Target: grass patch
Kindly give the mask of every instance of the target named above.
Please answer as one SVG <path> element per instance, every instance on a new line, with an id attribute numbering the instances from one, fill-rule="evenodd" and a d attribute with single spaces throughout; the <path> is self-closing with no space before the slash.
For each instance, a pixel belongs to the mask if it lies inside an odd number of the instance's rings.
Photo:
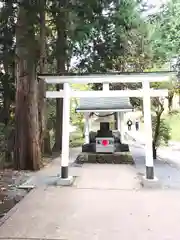
<path id="1" fill-rule="evenodd" d="M 169 125 L 171 129 L 171 140 L 174 141 L 180 141 L 180 112 L 173 112 L 165 116 L 165 119 Z"/>

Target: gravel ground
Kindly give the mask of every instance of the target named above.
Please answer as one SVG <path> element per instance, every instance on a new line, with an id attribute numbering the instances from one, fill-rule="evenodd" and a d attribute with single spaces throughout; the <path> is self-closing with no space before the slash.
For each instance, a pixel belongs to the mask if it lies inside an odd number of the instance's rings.
<path id="1" fill-rule="evenodd" d="M 0 217 L 2 217 L 17 203 L 26 195 L 28 191 L 23 189 L 20 189 L 17 187 L 27 180 L 30 175 L 30 172 L 20 171 L 14 171 L 10 169 L 0 170 Z"/>

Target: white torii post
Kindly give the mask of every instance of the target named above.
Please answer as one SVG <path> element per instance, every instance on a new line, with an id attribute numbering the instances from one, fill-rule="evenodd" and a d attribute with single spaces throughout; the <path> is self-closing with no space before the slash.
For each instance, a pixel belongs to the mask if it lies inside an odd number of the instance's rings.
<path id="1" fill-rule="evenodd" d="M 106 92 L 108 91 L 109 93 L 109 83 L 103 83 L 103 91 L 107 91 Z"/>
<path id="2" fill-rule="evenodd" d="M 119 112 L 117 112 L 117 129 L 121 134 L 122 129 L 121 128 L 121 113 Z"/>
<path id="3" fill-rule="evenodd" d="M 84 124 L 84 129 L 85 143 L 88 144 L 89 142 L 89 113 L 85 113 L 84 115 L 85 117 L 84 121 L 85 119 Z"/>
<path id="4" fill-rule="evenodd" d="M 64 84 L 63 91 L 64 95 L 63 102 L 63 113 L 62 132 L 62 147 L 61 166 L 61 177 L 59 180 L 59 184 L 62 185 L 70 185 L 73 179 L 71 176 L 70 178 L 68 173 L 69 157 L 69 136 L 70 114 L 70 102 L 71 94 L 70 96 L 71 90 L 70 84 L 65 82 Z"/>
<path id="5" fill-rule="evenodd" d="M 124 112 L 118 112 L 118 131 L 120 131 L 121 137 L 121 141 L 123 144 L 124 140 Z"/>
<path id="6" fill-rule="evenodd" d="M 151 105 L 150 90 L 150 85 L 149 81 L 143 81 L 142 84 L 144 92 L 143 101 L 144 120 L 144 132 L 146 133 L 145 138 L 145 155 L 146 173 L 146 178 L 149 179 L 154 179 L 154 165 L 153 152 L 153 148 L 152 146 L 153 142 L 152 133 L 152 129 L 151 110 Z"/>

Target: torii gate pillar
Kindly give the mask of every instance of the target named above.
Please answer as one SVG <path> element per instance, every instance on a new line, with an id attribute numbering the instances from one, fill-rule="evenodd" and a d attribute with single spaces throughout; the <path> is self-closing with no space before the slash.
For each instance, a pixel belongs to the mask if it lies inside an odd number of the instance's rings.
<path id="1" fill-rule="evenodd" d="M 85 113 L 84 116 L 84 130 L 85 140 L 85 144 L 88 144 L 89 142 L 89 113 Z"/>
<path id="2" fill-rule="evenodd" d="M 62 185 L 66 186 L 67 185 L 71 185 L 73 182 L 73 178 L 71 175 L 70 177 L 68 172 L 69 158 L 69 138 L 70 132 L 69 134 L 70 118 L 70 102 L 71 94 L 70 96 L 71 88 L 69 83 L 64 83 L 64 90 L 63 109 L 63 113 L 62 132 L 62 147 L 61 166 L 61 175 L 57 183 L 57 185 Z"/>
<path id="3" fill-rule="evenodd" d="M 144 120 L 144 132 L 146 133 L 145 140 L 145 155 L 146 173 L 146 178 L 149 179 L 154 179 L 154 168 L 153 153 L 152 144 L 153 140 L 152 135 L 152 129 L 151 110 L 151 98 L 149 92 L 150 94 L 150 85 L 149 81 L 143 81 L 142 83 L 144 92 L 143 101 Z"/>
<path id="4" fill-rule="evenodd" d="M 117 115 L 118 125 L 117 123 L 118 127 L 118 131 L 119 131 L 121 136 L 120 139 L 123 144 L 124 140 L 124 112 L 118 112 Z"/>

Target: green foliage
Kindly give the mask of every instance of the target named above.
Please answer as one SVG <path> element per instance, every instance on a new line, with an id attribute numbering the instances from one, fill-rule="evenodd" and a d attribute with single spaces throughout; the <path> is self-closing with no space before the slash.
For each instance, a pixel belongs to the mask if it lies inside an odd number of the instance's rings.
<path id="1" fill-rule="evenodd" d="M 0 123 L 0 167 L 2 168 L 11 166 L 11 168 L 13 164 L 12 162 L 12 158 L 9 156 L 12 154 L 13 148 L 12 149 L 14 139 L 13 135 L 14 129 L 13 127 L 8 125 L 7 127 L 4 123 Z"/>
<path id="2" fill-rule="evenodd" d="M 158 136 L 155 143 L 156 147 L 157 147 L 163 144 L 167 145 L 169 140 L 171 139 L 171 129 L 169 125 L 165 119 L 163 117 L 160 121 L 159 132 L 158 131 Z M 154 138 L 157 124 L 157 120 L 156 116 L 153 116 L 152 119 L 153 136 L 153 140 Z"/>
<path id="3" fill-rule="evenodd" d="M 84 138 L 82 138 L 82 133 L 78 131 L 74 131 L 76 132 L 72 132 L 70 135 L 70 147 L 73 147 L 71 148 L 75 147 L 79 147 L 83 145 L 84 143 Z"/>
<path id="4" fill-rule="evenodd" d="M 73 126 L 76 126 L 83 136 L 84 124 L 84 114 L 82 113 L 76 112 L 76 108 L 78 107 L 78 103 L 77 99 L 72 99 L 71 102 L 71 122 Z"/>
<path id="5" fill-rule="evenodd" d="M 84 114 L 79 112 L 76 112 L 76 108 L 78 107 L 79 103 L 79 101 L 77 99 L 73 98 L 71 100 L 71 117 L 70 115 L 71 120 L 71 124 L 74 126 L 76 126 L 81 133 L 81 136 L 83 136 L 84 130 Z M 84 90 L 90 90 L 90 87 L 92 86 L 85 84 L 87 85 L 83 84 L 72 84 L 72 88 L 75 90 L 83 91 Z"/>
<path id="6" fill-rule="evenodd" d="M 150 19 L 152 32 L 151 36 L 151 40 L 153 45 L 154 55 L 154 59 L 158 61 L 161 63 L 165 62 L 173 57 L 178 57 L 180 53 L 180 37 L 179 39 L 180 33 L 180 2 L 177 0 L 170 0 L 162 7 L 160 12 L 155 14 Z"/>
<path id="7" fill-rule="evenodd" d="M 153 136 L 153 143 L 154 143 L 156 147 L 158 147 L 162 144 L 167 144 L 170 139 L 170 127 L 162 117 L 162 115 L 164 111 L 164 99 L 158 98 L 160 97 L 154 97 L 156 98 L 152 98 L 151 100 L 152 114 L 153 112 L 152 118 Z M 160 82 L 156 83 L 152 83 L 151 86 L 152 88 L 159 89 L 168 89 L 170 93 L 171 90 L 172 92 L 172 82 Z M 167 97 L 170 98 L 170 95 Z"/>
<path id="8" fill-rule="evenodd" d="M 70 142 L 70 146 L 71 148 L 80 147 L 84 144 L 84 139 L 82 138 L 78 138 L 80 139 L 73 140 Z"/>
<path id="9" fill-rule="evenodd" d="M 165 116 L 166 123 L 170 126 L 171 130 L 171 140 L 174 141 L 180 141 L 180 126 L 179 128 L 180 124 L 180 112 L 178 111 L 172 111 L 171 113 Z"/>
<path id="10" fill-rule="evenodd" d="M 14 45 L 15 25 L 16 7 L 12 0 L 4 0 L 3 3 L 2 7 L 0 10 L 0 61 L 4 66 L 5 73 L 8 74 L 8 67 L 11 66 L 11 72 L 14 76 L 14 71 L 13 73 L 12 68 L 14 65 L 14 57 L 15 57 L 14 53 L 14 49 L 15 43 Z"/>
<path id="11" fill-rule="evenodd" d="M 148 44 L 148 32 L 147 25 L 141 15 L 141 4 L 134 0 L 124 0 L 119 4 L 117 6 L 117 1 L 114 1 L 114 4 L 110 3 L 103 1 L 100 3 L 88 3 L 77 6 L 78 23 L 74 32 L 74 48 L 73 53 L 76 58 L 78 58 L 78 62 L 76 66 L 76 71 L 89 72 L 105 72 L 114 70 L 123 71 L 131 71 L 133 70 L 140 71 L 149 65 L 150 52 L 151 50 Z M 80 35 L 81 37 L 76 37 Z"/>
<path id="12" fill-rule="evenodd" d="M 0 126 L 0 148 L 2 152 L 5 151 L 6 147 L 6 143 L 5 145 L 6 139 L 6 135 L 10 134 L 9 133 L 9 128 L 6 128 L 5 124 L 1 123 Z"/>
<path id="13" fill-rule="evenodd" d="M 0 92 L 2 95 L 2 96 L 4 102 L 7 98 L 12 102 L 14 102 L 15 98 L 15 89 L 14 78 L 10 76 L 12 75 L 6 74 L 4 74 L 0 72 Z"/>
<path id="14" fill-rule="evenodd" d="M 56 117 L 56 102 L 53 100 L 47 100 L 46 103 L 46 114 L 47 124 L 47 128 L 50 130 L 54 128 L 55 127 Z"/>

